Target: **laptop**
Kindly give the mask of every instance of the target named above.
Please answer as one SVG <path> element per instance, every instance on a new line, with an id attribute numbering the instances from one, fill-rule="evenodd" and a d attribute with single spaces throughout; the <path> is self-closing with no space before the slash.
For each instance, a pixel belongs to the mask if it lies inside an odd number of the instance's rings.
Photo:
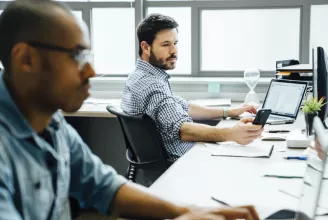
<path id="1" fill-rule="evenodd" d="M 262 107 L 264 109 L 271 109 L 272 111 L 270 116 L 267 121 L 267 124 L 282 124 L 293 123 L 296 119 L 304 96 L 307 88 L 308 82 L 304 81 L 274 79 L 273 79 L 272 79 L 263 104 Z"/>
<path id="2" fill-rule="evenodd" d="M 328 140 L 328 134 L 323 125 L 320 119 L 316 117 L 313 123 L 316 139 L 320 144 L 322 146 L 324 158 L 320 159 L 315 152 L 310 153 L 308 156 L 307 164 L 304 176 L 303 178 L 302 191 L 299 203 L 299 208 L 297 212 L 290 210 L 281 210 L 266 218 L 267 219 L 285 219 L 308 220 L 313 220 L 318 214 L 320 210 L 319 209 L 320 193 L 322 192 L 323 184 L 323 175 L 324 175 L 327 158 Z"/>

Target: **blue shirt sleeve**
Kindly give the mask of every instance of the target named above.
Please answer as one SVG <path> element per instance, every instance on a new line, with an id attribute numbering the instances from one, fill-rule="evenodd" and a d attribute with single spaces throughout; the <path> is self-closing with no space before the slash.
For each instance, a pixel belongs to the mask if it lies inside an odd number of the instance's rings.
<path id="1" fill-rule="evenodd" d="M 71 182 L 70 183 L 70 195 L 79 200 L 84 207 L 94 207 L 103 213 L 108 214 L 109 209 L 118 190 L 126 182 L 125 178 L 117 174 L 113 168 L 103 163 L 100 158 L 93 154 L 75 130 L 68 124 L 66 124 L 68 134 L 70 151 Z"/>
<path id="2" fill-rule="evenodd" d="M 15 206 L 14 202 L 14 198 L 15 192 L 13 176 L 12 169 L 9 158 L 6 152 L 5 147 L 1 141 L 0 144 L 0 220 L 22 220 L 22 218 L 19 213 Z"/>

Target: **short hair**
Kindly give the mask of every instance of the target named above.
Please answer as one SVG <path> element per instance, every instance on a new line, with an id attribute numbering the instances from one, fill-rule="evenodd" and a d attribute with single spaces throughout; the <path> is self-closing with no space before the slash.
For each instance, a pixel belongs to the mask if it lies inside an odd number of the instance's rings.
<path id="1" fill-rule="evenodd" d="M 166 29 L 178 29 L 178 23 L 171 17 L 156 13 L 154 13 L 149 15 L 138 25 L 137 29 L 137 33 L 139 44 L 139 56 L 143 55 L 142 54 L 142 49 L 140 45 L 141 42 L 144 41 L 148 43 L 151 46 L 153 42 L 158 32 L 159 32 Z"/>
<path id="2" fill-rule="evenodd" d="M 36 41 L 44 41 L 44 39 L 55 38 L 56 29 L 60 24 L 57 23 L 57 18 L 53 12 L 56 7 L 70 14 L 71 14 L 70 9 L 65 4 L 48 0 L 20 0 L 9 3 L 3 12 L 0 17 L 0 59 L 6 71 L 10 71 L 11 53 L 12 48 L 19 42 Z"/>

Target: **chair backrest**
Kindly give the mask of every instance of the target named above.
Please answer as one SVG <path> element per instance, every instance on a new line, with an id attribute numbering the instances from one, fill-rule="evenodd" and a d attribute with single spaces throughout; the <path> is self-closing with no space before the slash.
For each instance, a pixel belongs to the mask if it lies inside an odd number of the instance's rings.
<path id="1" fill-rule="evenodd" d="M 111 113 L 117 116 L 119 122 L 121 127 L 127 148 L 131 152 L 133 157 L 135 157 L 136 161 L 140 163 L 152 161 L 156 161 L 156 164 L 152 164 L 151 168 L 157 170 L 161 169 L 166 170 L 169 166 L 167 159 L 168 157 L 161 138 L 153 121 L 149 116 L 144 114 L 140 115 L 131 115 L 127 114 L 120 110 L 112 106 L 106 106 L 107 110 Z"/>

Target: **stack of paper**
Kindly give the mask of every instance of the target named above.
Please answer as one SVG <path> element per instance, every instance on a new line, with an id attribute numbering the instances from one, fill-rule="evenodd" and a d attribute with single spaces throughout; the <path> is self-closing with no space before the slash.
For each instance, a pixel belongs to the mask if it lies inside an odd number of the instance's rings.
<path id="1" fill-rule="evenodd" d="M 263 144 L 262 142 L 258 141 L 252 143 L 248 145 L 241 145 L 234 142 L 212 143 L 206 143 L 205 145 L 213 149 L 212 152 L 212 156 L 220 156 L 239 157 L 262 158 L 268 158 L 271 156 L 274 146 L 275 145 L 269 144 Z"/>

